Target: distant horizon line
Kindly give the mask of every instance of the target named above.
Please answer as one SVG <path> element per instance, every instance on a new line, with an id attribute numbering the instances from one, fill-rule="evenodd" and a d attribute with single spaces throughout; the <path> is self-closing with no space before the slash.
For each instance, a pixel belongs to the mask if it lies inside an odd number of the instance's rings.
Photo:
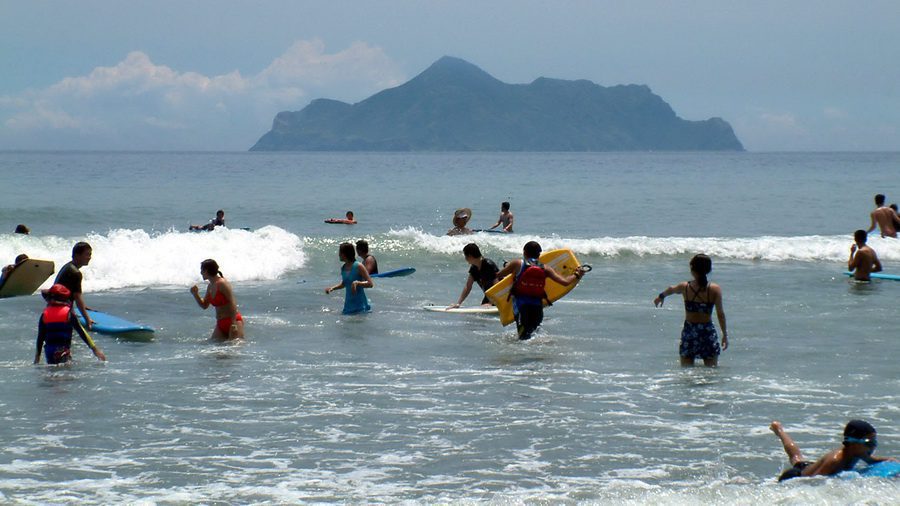
<path id="1" fill-rule="evenodd" d="M 892 150 L 763 150 L 759 151 L 745 150 L 741 151 L 723 150 L 719 151 L 699 150 L 662 150 L 658 151 L 648 150 L 571 151 L 432 151 L 428 150 L 392 151 L 319 151 L 315 150 L 285 151 L 278 150 L 266 151 L 235 150 L 197 150 L 175 149 L 26 149 L 0 149 L 0 153 L 7 154 L 15 153 L 36 154 L 72 153 L 87 154 L 93 153 L 122 154 L 139 154 L 143 153 L 166 154 L 249 154 L 254 156 L 272 154 L 571 154 L 723 154 L 735 155 L 746 154 L 891 154 L 900 153 L 900 149 Z"/>

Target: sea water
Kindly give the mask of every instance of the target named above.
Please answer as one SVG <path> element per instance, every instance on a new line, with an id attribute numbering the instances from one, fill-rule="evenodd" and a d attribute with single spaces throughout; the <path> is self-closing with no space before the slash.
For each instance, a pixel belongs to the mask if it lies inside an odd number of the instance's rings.
<path id="1" fill-rule="evenodd" d="M 0 300 L 0 443 L 0 503 L 115 503 L 479 502 L 718 503 L 723 504 L 834 503 L 896 504 L 900 499 L 900 479 L 816 479 L 774 483 L 788 460 L 767 425 L 778 418 L 810 459 L 840 444 L 842 427 L 850 418 L 866 418 L 880 431 L 878 454 L 900 456 L 899 282 L 858 285 L 843 277 L 853 230 L 868 227 L 875 192 L 900 201 L 900 154 L 765 154 L 761 153 L 507 154 L 0 153 L 0 262 L 22 253 L 64 264 L 76 240 L 93 245 L 93 260 L 83 271 L 87 305 L 158 329 L 151 343 L 94 336 L 110 360 L 100 364 L 76 338 L 73 365 L 31 366 L 42 300 L 38 295 Z M 518 256 L 525 241 L 538 240 L 546 250 L 566 246 L 594 268 L 571 294 L 548 309 L 538 336 L 522 343 L 493 317 L 428 313 L 422 305 L 455 303 L 468 275 L 461 248 L 472 240 L 497 264 Z M 656 309 L 651 301 L 664 287 L 689 278 L 688 260 L 701 251 L 713 257 L 711 280 L 722 285 L 731 345 L 715 369 L 679 367 L 677 352 L 684 311 L 677 295 Z M 342 317 L 342 294 L 323 292 L 339 280 L 338 244 L 367 238 L 382 270 L 411 266 L 418 270 L 410 277 L 375 280 L 369 315 Z M 246 323 L 246 342 L 222 345 L 208 342 L 215 316 L 197 307 L 189 293 L 204 258 L 215 258 L 233 287 Z M 446 237 L 455 208 L 472 208 L 471 228 L 488 228 L 496 222 L 501 201 L 511 201 L 516 233 Z M 870 241 L 888 272 L 900 273 L 900 241 L 873 235 Z M 221 207 L 230 228 L 191 234 L 187 225 L 206 223 Z M 323 219 L 340 216 L 353 209 L 359 225 L 325 225 Z M 18 222 L 31 227 L 30 237 L 10 233 Z M 466 304 L 476 305 L 481 297 L 476 287 Z"/>

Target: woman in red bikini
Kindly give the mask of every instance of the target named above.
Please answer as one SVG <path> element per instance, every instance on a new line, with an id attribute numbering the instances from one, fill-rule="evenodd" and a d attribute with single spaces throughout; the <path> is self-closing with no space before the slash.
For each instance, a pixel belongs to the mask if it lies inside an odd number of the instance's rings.
<path id="1" fill-rule="evenodd" d="M 208 281 L 208 286 L 205 297 L 199 297 L 199 289 L 195 284 L 190 290 L 196 301 L 201 308 L 206 309 L 211 305 L 216 308 L 216 316 L 217 322 L 210 339 L 226 340 L 231 339 L 239 339 L 244 337 L 244 328 L 242 316 L 237 310 L 237 306 L 230 283 L 223 276 L 216 261 L 208 258 L 201 263 L 201 274 L 204 280 Z"/>

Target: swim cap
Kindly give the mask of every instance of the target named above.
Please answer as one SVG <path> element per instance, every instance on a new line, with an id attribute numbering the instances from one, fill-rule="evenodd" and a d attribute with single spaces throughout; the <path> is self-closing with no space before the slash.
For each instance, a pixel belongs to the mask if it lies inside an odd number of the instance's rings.
<path id="1" fill-rule="evenodd" d="M 851 420 L 846 425 L 843 433 L 844 437 L 863 438 L 876 432 L 875 428 L 867 422 L 862 420 Z"/>

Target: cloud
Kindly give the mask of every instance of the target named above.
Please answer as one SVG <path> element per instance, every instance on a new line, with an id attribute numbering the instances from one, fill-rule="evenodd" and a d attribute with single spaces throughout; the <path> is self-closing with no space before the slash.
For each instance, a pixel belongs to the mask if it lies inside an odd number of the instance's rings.
<path id="1" fill-rule="evenodd" d="M 153 62 L 148 54 L 138 51 L 132 52 L 114 66 L 96 68 L 86 75 L 65 78 L 46 88 L 27 91 L 17 96 L 0 96 L 0 140 L 0 149 L 246 149 L 268 129 L 275 114 L 282 110 L 299 110 L 313 98 L 324 97 L 353 101 L 401 83 L 404 77 L 397 64 L 379 48 L 360 41 L 336 53 L 328 53 L 323 42 L 317 39 L 296 42 L 257 75 L 244 76 L 236 70 L 226 74 L 211 76 L 189 71 L 180 71 Z"/>

